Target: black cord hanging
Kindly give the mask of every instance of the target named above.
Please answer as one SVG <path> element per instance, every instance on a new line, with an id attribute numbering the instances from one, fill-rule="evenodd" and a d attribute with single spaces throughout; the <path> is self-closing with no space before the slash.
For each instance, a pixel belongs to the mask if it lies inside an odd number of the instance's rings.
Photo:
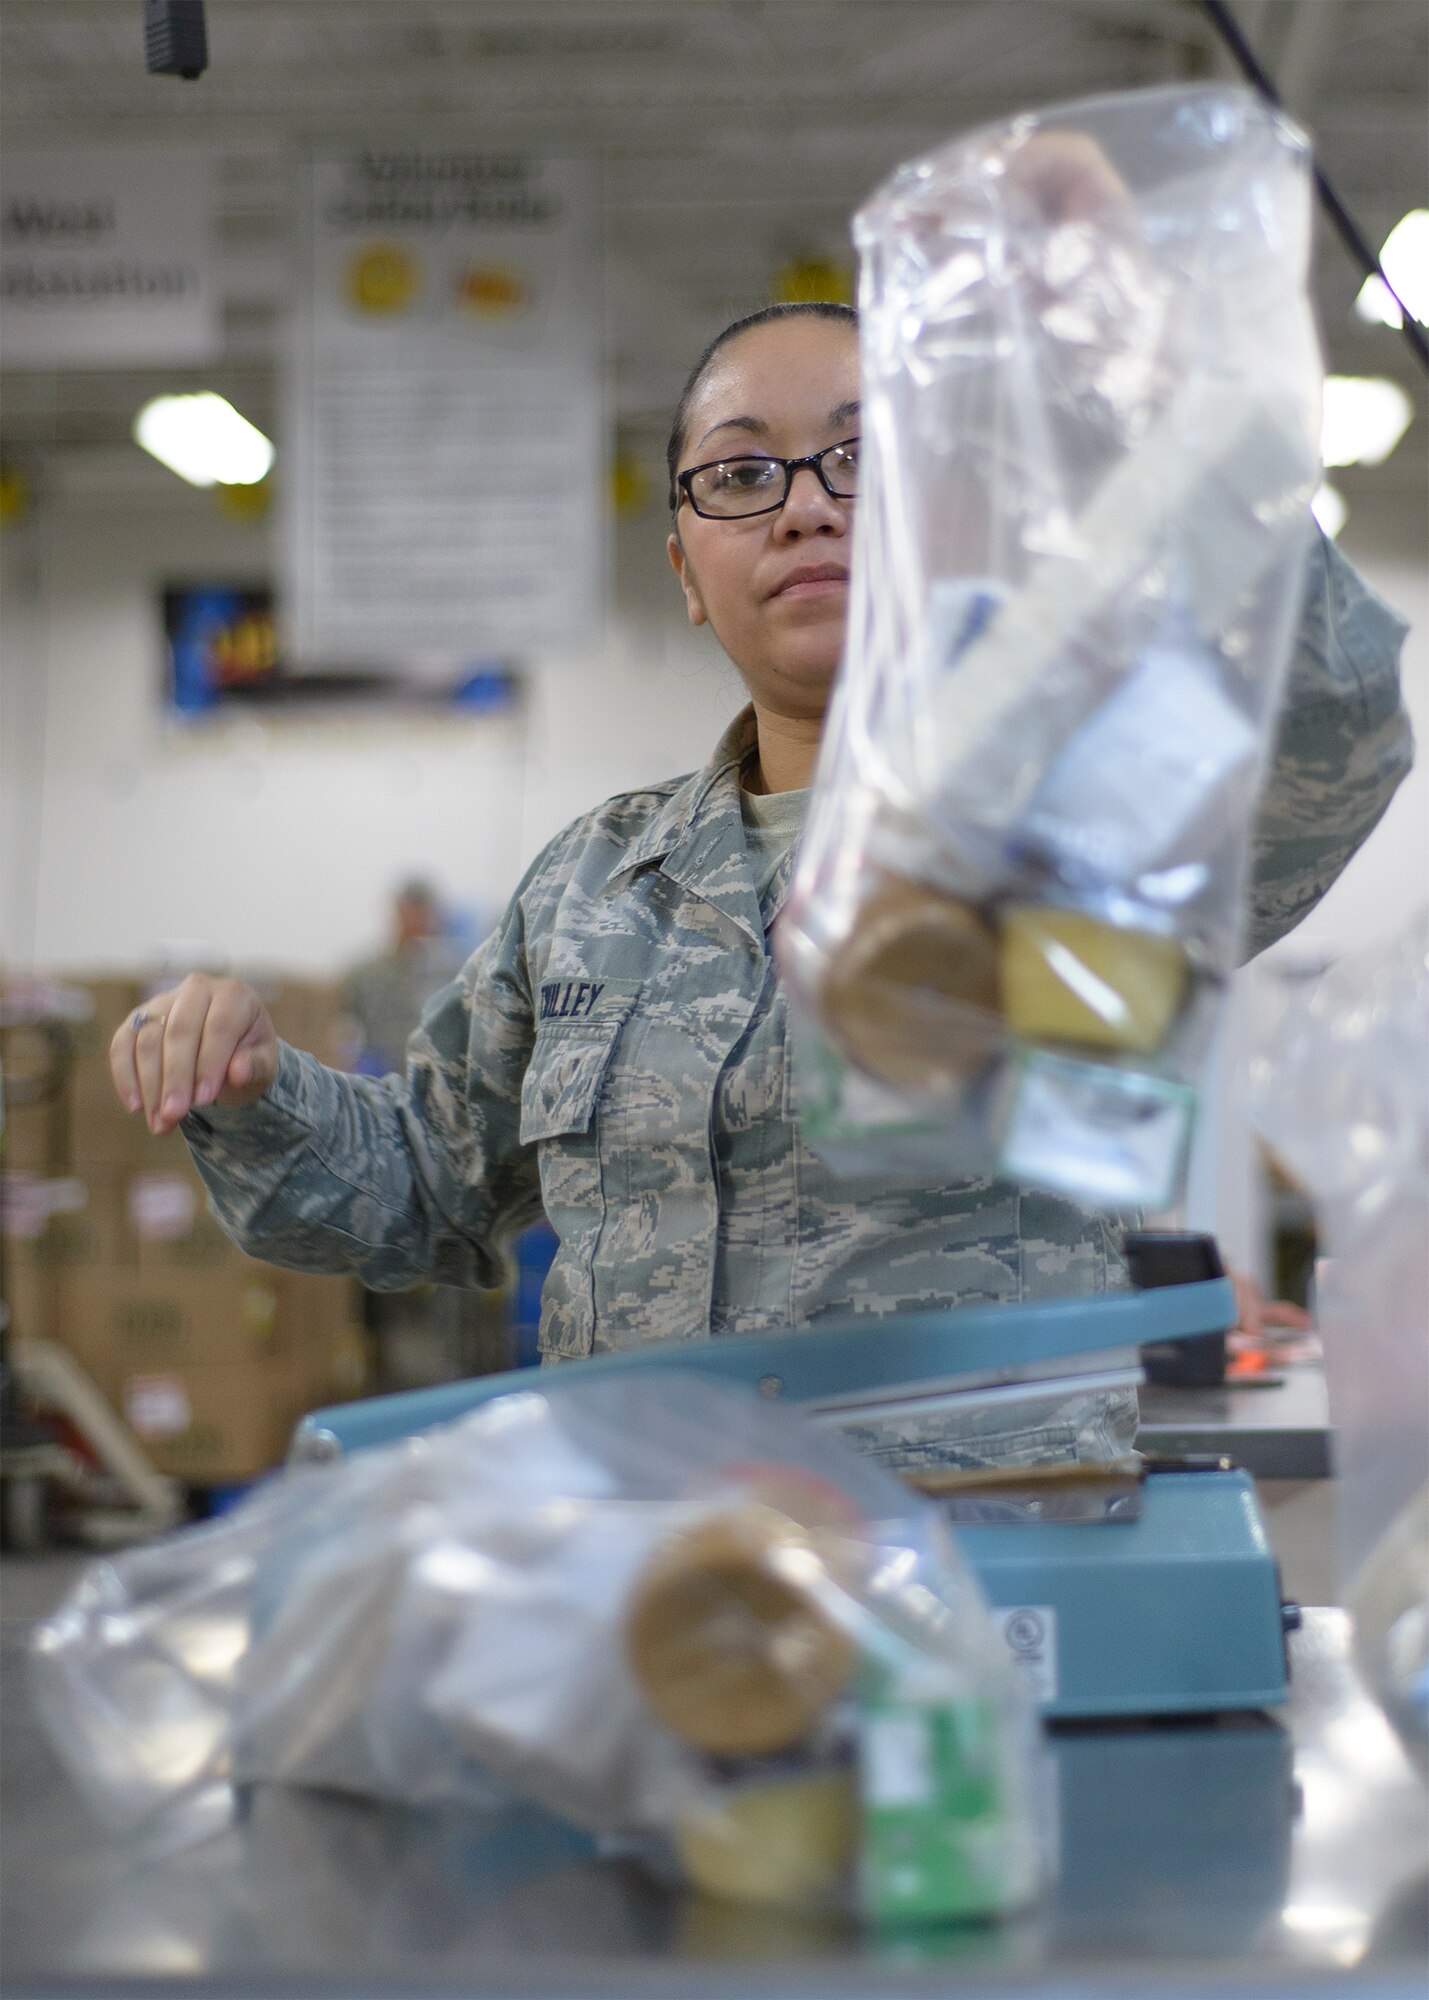
<path id="1" fill-rule="evenodd" d="M 1367 277 L 1378 277 L 1401 312 L 1401 331 L 1422 367 L 1429 373 L 1429 337 L 1391 285 L 1378 258 L 1314 154 L 1313 159 L 1314 179 L 1322 204 L 1354 261 Z M 1268 103 L 1277 109 L 1283 108 L 1279 93 L 1246 38 L 1226 0 L 1199 0 L 1199 5 L 1235 59 L 1246 78 Z"/>

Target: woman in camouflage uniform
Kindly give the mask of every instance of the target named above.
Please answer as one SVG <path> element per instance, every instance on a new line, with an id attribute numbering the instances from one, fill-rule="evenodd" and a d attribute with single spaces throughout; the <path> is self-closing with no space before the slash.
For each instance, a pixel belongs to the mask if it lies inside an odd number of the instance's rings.
<path id="1" fill-rule="evenodd" d="M 353 1271 L 374 1288 L 500 1282 L 505 1244 L 544 1208 L 560 1241 L 543 1299 L 541 1346 L 548 1360 L 667 1340 L 771 1332 L 850 1312 L 877 1316 L 930 1305 L 1105 1292 L 1127 1282 L 1112 1223 L 1062 1198 L 990 1179 L 911 1189 L 836 1179 L 801 1138 L 784 997 L 771 961 L 768 932 L 785 893 L 844 624 L 857 462 L 858 346 L 851 313 L 823 306 L 777 309 L 730 328 L 702 359 L 682 400 L 671 444 L 672 562 L 693 624 L 709 624 L 751 694 L 702 771 L 614 798 L 569 826 L 534 861 L 492 936 L 429 1007 L 408 1048 L 406 1076 L 377 1081 L 339 1074 L 278 1041 L 257 996 L 240 982 L 193 976 L 119 1028 L 112 1051 L 117 1090 L 160 1133 L 180 1123 L 225 1227 L 250 1254 L 298 1268 Z M 1315 547 L 1275 756 L 1255 831 L 1250 950 L 1261 950 L 1312 908 L 1379 818 L 1411 759 L 1396 676 L 1402 625 L 1322 538 Z M 1135 1400 L 1085 1397 L 947 1435 L 899 1439 L 900 1456 L 1003 1460 L 1116 1456 L 1130 1444 Z"/>

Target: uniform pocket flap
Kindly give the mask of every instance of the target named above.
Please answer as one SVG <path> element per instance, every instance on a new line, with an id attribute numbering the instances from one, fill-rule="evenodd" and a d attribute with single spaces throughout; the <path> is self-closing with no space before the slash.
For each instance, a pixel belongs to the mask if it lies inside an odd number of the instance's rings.
<path id="1" fill-rule="evenodd" d="M 621 1028 L 635 1000 L 629 990 L 618 994 L 602 986 L 571 988 L 570 1013 L 548 1012 L 538 1019 L 536 1040 L 522 1084 L 520 1138 L 522 1144 L 588 1132 Z M 574 1012 L 577 992 L 583 1004 L 588 991 L 597 995 L 591 1012 Z M 552 988 L 562 998 L 568 997 L 560 988 Z"/>

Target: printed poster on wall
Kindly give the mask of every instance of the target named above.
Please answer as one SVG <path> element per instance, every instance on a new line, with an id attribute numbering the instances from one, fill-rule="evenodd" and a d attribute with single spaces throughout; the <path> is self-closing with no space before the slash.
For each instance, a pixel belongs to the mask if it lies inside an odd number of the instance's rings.
<path id="1" fill-rule="evenodd" d="M 519 660 L 591 643 L 602 610 L 604 462 L 597 195 L 590 163 L 518 153 L 375 148 L 312 162 L 305 219 L 307 281 L 292 354 L 284 484 L 290 653 L 295 667 L 363 667 L 438 678 L 485 659 Z"/>
<path id="2" fill-rule="evenodd" d="M 202 363 L 218 356 L 222 326 L 213 257 L 214 173 L 211 157 L 201 150 L 120 148 L 5 153 L 0 175 L 0 352 L 9 368 Z"/>

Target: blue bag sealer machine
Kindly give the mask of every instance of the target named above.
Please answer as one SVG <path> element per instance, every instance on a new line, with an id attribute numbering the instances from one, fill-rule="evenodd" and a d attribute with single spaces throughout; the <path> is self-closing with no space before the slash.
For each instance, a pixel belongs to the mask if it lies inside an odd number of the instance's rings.
<path id="1" fill-rule="evenodd" d="M 1285 1633 L 1299 1621 L 1296 1607 L 1282 1603 L 1278 1574 L 1249 1475 L 1221 1459 L 1206 1462 L 935 1473 L 913 1480 L 945 1507 L 1013 1653 L 1048 1718 L 1081 1719 L 1256 1709 L 1284 1702 L 1289 1691 Z M 564 1364 L 552 1378 L 519 1371 L 321 1409 L 304 1420 L 294 1437 L 290 1463 L 321 1463 L 455 1420 L 503 1394 L 575 1390 L 582 1379 L 656 1370 L 694 1370 L 790 1403 L 815 1421 L 840 1428 L 973 1408 L 1135 1383 L 1142 1346 L 1221 1332 L 1235 1320 L 1233 1287 L 1218 1275 L 1098 1297 L 912 1313 L 888 1319 L 823 1321 L 788 1335 L 670 1344 Z"/>

